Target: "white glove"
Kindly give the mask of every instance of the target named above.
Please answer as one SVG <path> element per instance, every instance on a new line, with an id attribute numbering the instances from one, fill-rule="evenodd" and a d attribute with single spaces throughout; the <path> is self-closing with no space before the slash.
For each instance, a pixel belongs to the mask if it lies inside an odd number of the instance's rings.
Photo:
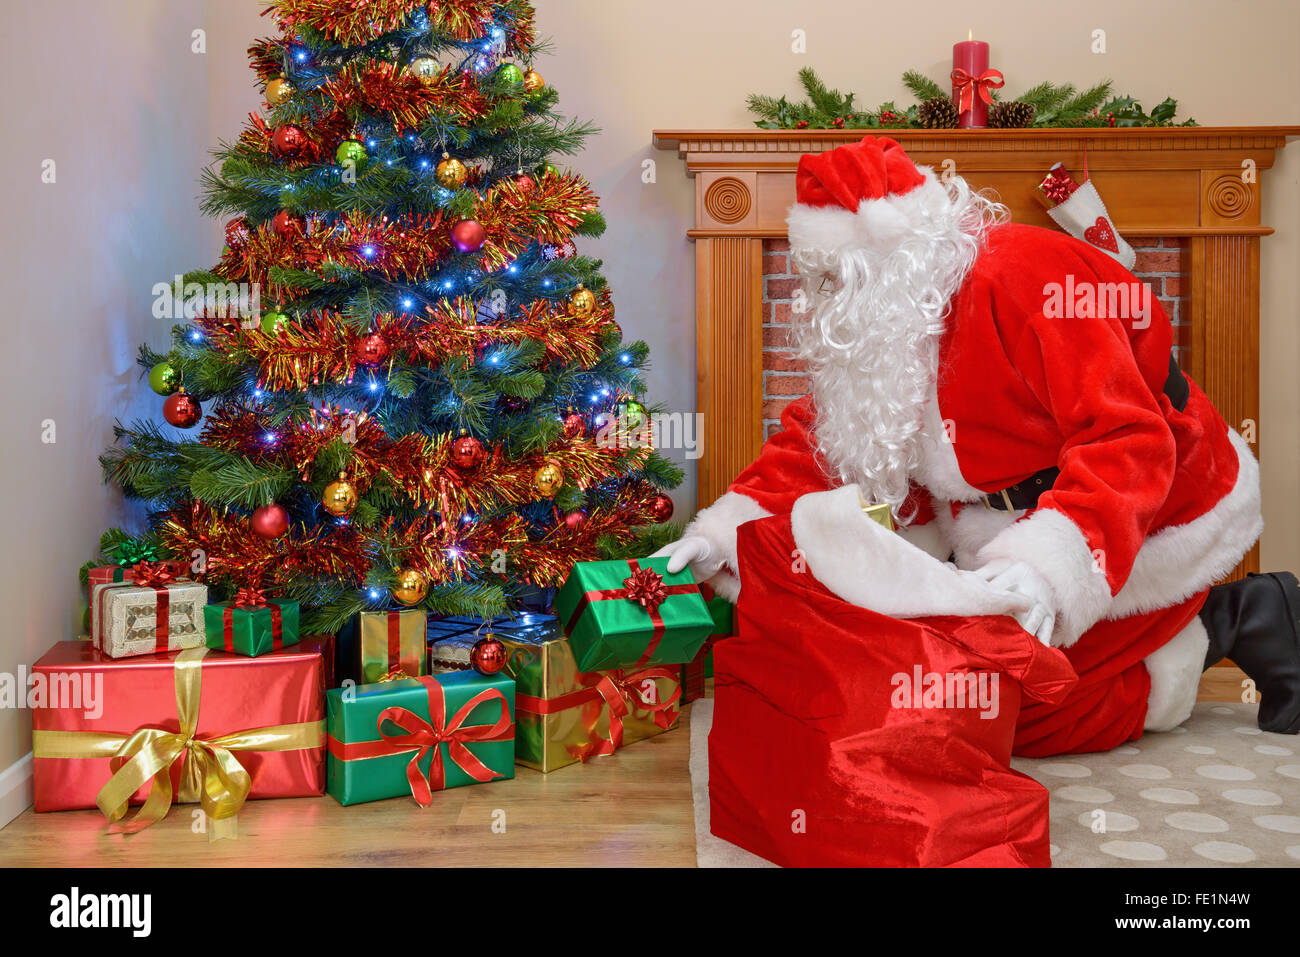
<path id="1" fill-rule="evenodd" d="M 650 557 L 669 557 L 668 572 L 674 574 L 681 571 L 689 564 L 697 581 L 703 581 L 714 576 L 723 566 L 724 560 L 710 544 L 708 540 L 701 536 L 688 535 L 675 542 L 670 543 L 654 553 Z"/>
<path id="2" fill-rule="evenodd" d="M 993 588 L 1029 598 L 1033 603 L 1030 609 L 1014 616 L 1025 631 L 1034 635 L 1042 644 L 1050 646 L 1056 615 L 1056 600 L 1051 588 L 1041 575 L 1025 563 L 1006 559 L 997 559 L 975 570 L 975 574 L 987 581 Z"/>

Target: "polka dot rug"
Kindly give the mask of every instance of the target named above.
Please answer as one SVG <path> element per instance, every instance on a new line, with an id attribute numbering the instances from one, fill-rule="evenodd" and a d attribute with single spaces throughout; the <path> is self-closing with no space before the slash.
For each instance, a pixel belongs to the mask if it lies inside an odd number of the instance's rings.
<path id="1" fill-rule="evenodd" d="M 1146 735 L 1134 743 L 1104 753 L 1013 760 L 1013 767 L 1041 782 L 1051 791 L 1051 853 L 1055 867 L 1255 867 L 1300 866 L 1300 737 L 1261 732 L 1256 725 L 1257 704 L 1201 702 L 1189 720 L 1172 732 Z M 692 702 L 690 766 L 695 807 L 697 858 L 701 867 L 772 866 L 767 862 L 709 833 L 707 736 L 712 724 L 712 699 Z"/>

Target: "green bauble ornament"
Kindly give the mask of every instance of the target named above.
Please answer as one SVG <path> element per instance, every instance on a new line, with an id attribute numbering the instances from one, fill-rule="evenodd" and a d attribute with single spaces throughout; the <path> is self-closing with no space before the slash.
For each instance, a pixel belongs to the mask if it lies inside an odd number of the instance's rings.
<path id="1" fill-rule="evenodd" d="M 148 379 L 151 389 L 160 395 L 167 396 L 176 392 L 180 384 L 180 376 L 176 369 L 168 361 L 162 361 L 153 366 L 149 373 Z"/>
<path id="2" fill-rule="evenodd" d="M 621 405 L 621 412 L 628 427 L 633 429 L 640 428 L 645 421 L 646 410 L 643 404 L 638 401 L 632 399 L 628 399 Z"/>
<path id="3" fill-rule="evenodd" d="M 287 327 L 290 321 L 289 317 L 284 313 L 274 310 L 270 310 L 263 314 L 260 324 L 261 331 L 266 334 L 271 335 L 277 334 L 282 330 Z"/>
<path id="4" fill-rule="evenodd" d="M 522 84 L 524 80 L 524 76 L 523 72 L 516 64 L 507 62 L 501 65 L 498 70 L 498 76 L 502 81 L 511 85 L 517 85 Z"/>
<path id="5" fill-rule="evenodd" d="M 357 172 L 361 172 L 368 162 L 368 154 L 363 144 L 355 140 L 344 140 L 338 147 L 336 153 L 336 161 L 338 165 L 346 167 L 349 163 L 353 164 Z"/>
<path id="6" fill-rule="evenodd" d="M 547 174 L 560 175 L 560 169 L 550 162 L 545 162 L 536 168 L 536 172 L 539 177 Z"/>

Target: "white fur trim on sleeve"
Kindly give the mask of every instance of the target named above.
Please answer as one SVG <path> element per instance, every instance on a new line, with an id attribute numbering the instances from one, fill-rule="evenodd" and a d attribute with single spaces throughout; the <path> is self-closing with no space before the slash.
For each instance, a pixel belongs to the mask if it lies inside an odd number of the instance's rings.
<path id="1" fill-rule="evenodd" d="M 1057 602 L 1055 628 L 1051 643 L 1058 647 L 1069 647 L 1106 613 L 1112 603 L 1112 596 L 1106 576 L 1094 558 L 1091 548 L 1079 528 L 1062 513 L 1050 508 L 1041 508 L 1002 531 L 978 552 L 977 560 L 982 565 L 1000 559 L 1024 563 L 1041 575 L 1051 588 Z"/>
<path id="2" fill-rule="evenodd" d="M 871 520 L 861 509 L 858 486 L 854 483 L 832 491 L 803 495 L 793 506 L 791 520 L 794 539 L 809 572 L 832 593 L 852 604 L 899 619 L 943 615 L 1014 615 L 1029 610 L 1030 600 L 994 590 L 978 575 L 937 560 L 899 535 Z"/>
<path id="3" fill-rule="evenodd" d="M 737 556 L 737 531 L 740 525 L 767 517 L 771 514 L 746 495 L 735 492 L 727 492 L 708 507 L 700 511 L 684 530 L 683 537 L 694 535 L 702 537 L 708 541 L 713 553 L 712 557 L 722 562 L 723 568 L 707 580 L 716 593 L 733 602 L 738 598 L 740 587 Z"/>

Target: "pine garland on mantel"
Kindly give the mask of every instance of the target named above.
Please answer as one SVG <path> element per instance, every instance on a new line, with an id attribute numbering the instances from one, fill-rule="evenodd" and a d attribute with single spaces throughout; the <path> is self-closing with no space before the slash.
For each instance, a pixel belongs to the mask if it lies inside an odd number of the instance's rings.
<path id="1" fill-rule="evenodd" d="M 919 129 L 948 124 L 932 119 L 949 115 L 940 100 L 951 103 L 950 92 L 918 71 L 908 70 L 901 81 L 921 103 L 902 108 L 889 100 L 874 110 L 859 110 L 854 105 L 855 95 L 828 88 L 811 67 L 804 67 L 798 74 L 808 100 L 792 104 L 785 96 L 779 98 L 753 93 L 747 99 L 749 110 L 759 117 L 754 125 L 763 129 Z M 1004 100 L 996 89 L 991 92 L 996 104 L 1024 106 L 997 112 L 1016 125 L 1041 128 L 1197 126 L 1191 118 L 1176 124 L 1177 101 L 1169 96 L 1147 113 L 1134 97 L 1113 95 L 1111 80 L 1105 80 L 1081 91 L 1072 84 L 1039 83 L 1013 100 Z"/>

